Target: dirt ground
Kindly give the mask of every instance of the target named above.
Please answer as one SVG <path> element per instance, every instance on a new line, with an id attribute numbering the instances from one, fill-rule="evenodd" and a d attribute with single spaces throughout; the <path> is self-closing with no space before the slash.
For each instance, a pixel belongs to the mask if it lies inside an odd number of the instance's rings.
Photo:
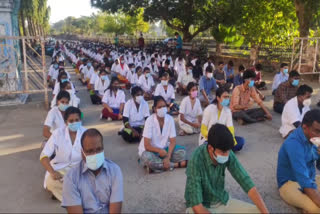
<path id="1" fill-rule="evenodd" d="M 43 95 L 32 95 L 26 105 L 2 107 L 0 109 L 0 167 L 2 172 L 0 176 L 0 184 L 1 188 L 0 195 L 0 212 L 18 212 L 47 213 L 65 212 L 58 202 L 51 200 L 50 196 L 43 188 L 44 170 L 39 161 L 40 145 L 43 139 L 42 134 L 42 128 L 47 112 L 43 106 Z M 185 212 L 184 190 L 186 181 L 185 168 L 159 174 L 148 174 L 137 164 L 138 152 L 138 144 L 129 145 L 123 141 L 117 133 L 121 126 L 121 122 L 110 122 L 98 120 L 102 106 L 95 106 L 91 105 L 88 92 L 82 89 L 73 72 L 73 80 L 79 90 L 78 95 L 81 100 L 81 108 L 84 113 L 84 127 L 96 127 L 103 133 L 106 157 L 120 165 L 124 178 L 124 195 L 123 212 L 128 213 L 181 213 Z M 237 155 L 240 161 L 251 176 L 271 212 L 284 213 L 295 213 L 300 211 L 289 206 L 282 201 L 277 190 L 276 177 L 276 167 L 278 151 L 283 141 L 278 131 L 281 120 L 280 116 L 272 112 L 274 120 L 241 127 L 235 124 L 237 135 L 245 137 L 246 141 L 245 147 Z M 226 186 L 232 197 L 246 201 L 251 201 L 227 172 Z M 177 137 L 177 143 L 186 147 L 189 157 L 198 144 L 198 135 Z M 271 109 L 272 101 L 271 90 L 263 92 L 267 95 L 266 105 Z M 318 94 L 319 84 L 315 81 L 310 83 L 316 90 L 314 94 Z M 268 80 L 269 89 L 273 73 L 263 77 Z M 319 98 L 314 96 L 314 105 Z"/>

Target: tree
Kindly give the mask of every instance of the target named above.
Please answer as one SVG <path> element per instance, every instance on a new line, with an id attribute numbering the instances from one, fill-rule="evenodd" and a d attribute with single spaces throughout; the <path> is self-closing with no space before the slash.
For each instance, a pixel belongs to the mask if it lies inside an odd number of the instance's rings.
<path id="1" fill-rule="evenodd" d="M 144 8 L 144 19 L 147 21 L 156 21 L 163 20 L 167 26 L 182 33 L 184 41 L 190 41 L 201 32 L 208 30 L 212 26 L 222 18 L 227 19 L 234 15 L 230 11 L 232 5 L 232 9 L 242 1 L 240 0 L 219 0 L 221 1 L 213 0 L 107 0 L 109 1 L 101 0 L 91 0 L 92 6 L 99 8 L 104 11 L 115 13 L 120 11 L 131 14 L 135 14 L 139 8 Z"/>

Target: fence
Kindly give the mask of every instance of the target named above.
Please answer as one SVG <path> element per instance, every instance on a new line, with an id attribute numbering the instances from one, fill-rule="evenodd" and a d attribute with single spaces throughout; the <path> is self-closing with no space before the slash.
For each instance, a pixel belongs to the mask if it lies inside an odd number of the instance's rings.
<path id="1" fill-rule="evenodd" d="M 0 36 L 0 97 L 4 98 L 7 96 L 11 97 L 15 95 L 23 94 L 44 93 L 45 106 L 48 108 L 48 93 L 46 69 L 45 46 L 45 39 L 41 37 L 28 37 L 6 36 Z"/>

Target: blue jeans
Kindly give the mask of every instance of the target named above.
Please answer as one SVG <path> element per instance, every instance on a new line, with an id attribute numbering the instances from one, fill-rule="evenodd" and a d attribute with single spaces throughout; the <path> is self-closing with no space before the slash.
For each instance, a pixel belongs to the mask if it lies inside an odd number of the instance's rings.
<path id="1" fill-rule="evenodd" d="M 245 143 L 245 139 L 243 137 L 235 136 L 236 142 L 237 140 L 237 145 L 232 148 L 234 149 L 232 149 L 234 152 L 239 151 L 242 149 Z"/>

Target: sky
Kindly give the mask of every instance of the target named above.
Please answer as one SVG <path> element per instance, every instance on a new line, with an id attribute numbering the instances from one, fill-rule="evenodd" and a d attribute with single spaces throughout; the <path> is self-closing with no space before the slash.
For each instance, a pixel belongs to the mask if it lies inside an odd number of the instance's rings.
<path id="1" fill-rule="evenodd" d="M 48 0 L 48 6 L 50 6 L 51 7 L 50 24 L 52 24 L 61 20 L 69 16 L 72 16 L 77 18 L 83 16 L 89 16 L 93 13 L 97 13 L 99 9 L 91 8 L 90 1 L 91 0 Z"/>

